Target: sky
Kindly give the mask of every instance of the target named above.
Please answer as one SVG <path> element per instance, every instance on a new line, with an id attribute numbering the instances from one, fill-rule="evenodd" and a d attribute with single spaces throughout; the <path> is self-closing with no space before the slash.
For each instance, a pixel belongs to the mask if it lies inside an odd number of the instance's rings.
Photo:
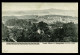
<path id="1" fill-rule="evenodd" d="M 78 11 L 78 3 L 69 3 L 71 2 L 67 3 L 59 3 L 61 2 L 57 3 L 48 3 L 50 2 L 46 3 L 42 3 L 38 2 L 37 4 L 37 2 L 35 3 L 31 2 L 33 3 L 26 2 L 22 3 L 17 2 L 19 3 L 15 2 L 11 3 L 12 2 L 2 2 L 2 11 L 19 11 L 32 10 L 40 10 L 54 8 L 55 9 L 68 10 L 74 10 Z"/>

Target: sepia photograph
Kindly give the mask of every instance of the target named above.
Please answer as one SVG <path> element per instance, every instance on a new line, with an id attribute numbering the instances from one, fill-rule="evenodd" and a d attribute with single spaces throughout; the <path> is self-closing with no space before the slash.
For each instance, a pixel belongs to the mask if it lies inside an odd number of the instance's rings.
<path id="1" fill-rule="evenodd" d="M 49 42 L 54 43 L 60 42 L 61 43 L 65 42 L 70 43 L 71 43 L 75 42 L 78 43 L 78 3 L 74 2 L 76 3 L 54 3 L 56 2 L 52 3 L 45 3 L 47 2 L 43 3 L 38 2 L 32 3 L 26 2 L 22 3 L 24 2 L 21 3 L 21 2 L 16 3 L 18 2 L 2 2 L 2 43 L 29 43 L 31 42 L 36 43 L 34 42 L 41 43 L 45 42 L 51 43 Z M 77 48 L 78 48 L 78 44 L 77 44 Z M 6 52 L 5 50 L 2 52 Z M 3 45 L 2 47 L 4 48 Z"/>

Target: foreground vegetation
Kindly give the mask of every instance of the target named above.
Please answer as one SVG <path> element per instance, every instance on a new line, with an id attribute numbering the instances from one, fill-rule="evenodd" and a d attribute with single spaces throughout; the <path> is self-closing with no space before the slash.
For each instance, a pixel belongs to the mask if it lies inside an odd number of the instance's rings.
<path id="1" fill-rule="evenodd" d="M 26 20 L 25 23 L 22 19 L 22 22 L 20 19 L 20 24 L 18 21 L 17 23 L 15 22 L 14 21 L 13 24 L 11 22 L 11 25 L 15 24 L 14 23 L 16 23 L 17 24 L 15 25 L 14 25 L 15 27 L 11 28 L 8 28 L 6 25 L 2 24 L 2 41 L 11 42 L 77 42 L 78 40 L 78 25 L 73 23 L 74 22 L 67 23 L 57 22 L 52 24 L 48 24 L 42 21 L 38 23 L 31 23 L 31 21 L 27 22 Z M 20 28 L 16 27 L 17 25 L 18 26 L 20 27 Z M 10 23 L 6 23 L 9 25 Z M 21 28 L 22 27 L 22 30 Z"/>

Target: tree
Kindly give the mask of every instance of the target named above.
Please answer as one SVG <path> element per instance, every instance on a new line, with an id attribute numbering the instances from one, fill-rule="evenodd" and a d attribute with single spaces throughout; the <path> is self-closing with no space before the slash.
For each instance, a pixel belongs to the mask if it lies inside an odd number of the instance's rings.
<path id="1" fill-rule="evenodd" d="M 31 28 L 32 32 L 36 32 L 37 30 L 37 26 L 34 22 Z"/>
<path id="2" fill-rule="evenodd" d="M 50 39 L 50 33 L 51 35 L 49 28 L 48 29 L 48 24 L 42 21 L 38 23 L 38 29 L 42 30 L 40 31 L 42 32 L 44 32 L 40 34 L 41 37 L 40 42 L 48 42 Z M 45 40 L 44 41 L 44 39 L 45 39 Z"/>
<path id="3" fill-rule="evenodd" d="M 55 41 L 60 42 L 65 42 L 63 41 L 68 42 L 74 42 L 78 41 L 78 30 L 77 32 L 78 28 L 76 26 L 78 25 L 76 25 L 72 22 L 68 23 L 63 23 L 63 24 L 62 28 L 58 28 L 54 29 L 53 30 L 51 33 L 51 40 L 49 41 L 54 42 L 52 41 L 57 42 Z"/>
<path id="4" fill-rule="evenodd" d="M 8 29 L 3 23 L 2 25 L 2 41 L 8 41 L 9 33 Z"/>
<path id="5" fill-rule="evenodd" d="M 71 22 L 63 25 L 63 29 L 64 31 L 63 30 L 64 34 L 65 37 L 63 38 L 68 37 L 69 37 L 70 41 L 74 42 L 78 41 L 78 31 L 75 31 L 79 29 L 77 28 L 76 28 L 75 24 Z"/>
<path id="6" fill-rule="evenodd" d="M 48 24 L 42 21 L 38 23 L 38 28 L 42 30 L 44 30 L 46 26 L 47 28 Z"/>
<path id="7" fill-rule="evenodd" d="M 51 42 L 61 42 L 62 41 L 64 36 L 63 37 L 64 32 L 63 34 L 63 29 L 59 28 L 58 28 L 54 30 L 55 31 L 51 33 Z"/>

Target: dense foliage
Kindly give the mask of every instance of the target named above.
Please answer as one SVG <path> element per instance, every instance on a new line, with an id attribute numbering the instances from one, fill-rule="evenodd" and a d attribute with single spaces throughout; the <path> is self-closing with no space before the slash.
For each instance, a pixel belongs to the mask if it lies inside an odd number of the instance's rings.
<path id="1" fill-rule="evenodd" d="M 77 42 L 78 40 L 78 28 L 77 24 L 71 23 L 73 22 L 68 23 L 64 23 L 58 22 L 52 24 L 48 24 L 42 21 L 38 23 L 33 23 L 30 21 L 28 22 L 23 20 L 19 20 L 17 21 L 13 20 L 13 21 L 8 22 L 10 23 L 7 22 L 6 24 L 10 26 L 10 25 L 17 26 L 17 25 L 22 27 L 22 29 L 15 27 L 11 28 L 7 28 L 6 25 L 5 27 L 3 23 L 2 26 L 2 37 L 3 39 L 1 40 L 5 41 L 3 40 L 7 41 L 11 41 L 9 42 L 16 40 L 18 42 Z M 11 39 L 12 36 L 13 39 Z"/>

